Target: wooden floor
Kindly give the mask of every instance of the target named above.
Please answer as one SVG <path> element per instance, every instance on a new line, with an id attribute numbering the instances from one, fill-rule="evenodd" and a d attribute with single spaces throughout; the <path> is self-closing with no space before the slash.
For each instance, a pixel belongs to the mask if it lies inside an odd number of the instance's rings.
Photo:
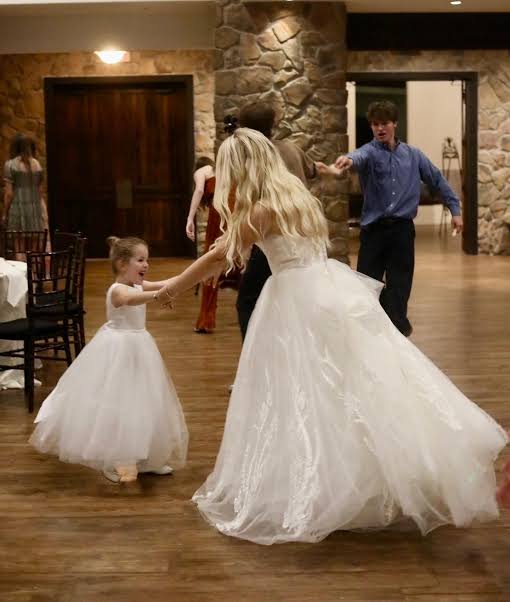
<path id="1" fill-rule="evenodd" d="M 499 521 L 468 529 L 440 528 L 424 538 L 416 532 L 391 531 L 368 534 L 337 532 L 318 545 L 292 544 L 263 547 L 222 536 L 203 522 L 189 499 L 212 468 L 220 439 L 240 347 L 232 291 L 221 291 L 217 334 L 196 336 L 192 331 L 199 300 L 191 292 L 180 299 L 174 312 L 149 307 L 148 326 L 155 337 L 181 397 L 191 435 L 189 465 L 171 477 L 142 476 L 134 486 L 118 487 L 90 469 L 58 463 L 56 459 L 36 454 L 26 444 L 32 428 L 20 391 L 0 391 L 0 600 L 4 602 L 169 601 L 276 602 L 398 601 L 421 602 L 510 601 L 510 514 L 504 514 Z M 454 380 L 458 386 L 506 427 L 510 427 L 510 301 L 510 258 L 461 255 L 458 240 L 448 239 L 446 246 L 426 233 L 418 237 L 417 268 L 410 313 L 414 326 L 413 341 Z M 88 264 L 87 291 L 87 333 L 90 338 L 104 320 L 104 293 L 111 279 L 107 263 L 98 261 Z M 46 365 L 39 374 L 44 384 L 37 392 L 37 406 L 55 383 L 62 368 Z M 157 278 L 176 272 L 188 262 L 153 260 L 152 277 Z"/>

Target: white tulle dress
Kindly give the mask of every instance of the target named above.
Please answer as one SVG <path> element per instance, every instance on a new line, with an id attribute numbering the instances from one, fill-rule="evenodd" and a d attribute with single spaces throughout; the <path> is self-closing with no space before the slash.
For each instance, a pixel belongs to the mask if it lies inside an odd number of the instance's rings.
<path id="1" fill-rule="evenodd" d="M 463 395 L 442 372 L 393 326 L 377 301 L 381 285 L 334 260 L 328 260 L 307 241 L 293 242 L 275 235 L 261 243 L 273 273 L 265 285 L 250 322 L 228 410 L 223 439 L 214 470 L 192 498 L 205 518 L 222 533 L 262 544 L 296 541 L 317 542 L 336 530 L 383 528 L 398 520 L 413 519 L 423 534 L 446 523 L 462 526 L 496 517 L 494 460 L 507 441 L 507 434 L 493 419 Z"/>
<path id="2" fill-rule="evenodd" d="M 104 324 L 60 379 L 56 387 L 44 402 L 35 420 L 37 424 L 29 442 L 41 452 L 56 454 L 63 461 L 82 464 L 100 470 L 110 470 L 116 466 L 137 464 L 139 472 L 158 469 L 168 463 L 176 469 L 185 463 L 187 453 L 188 433 L 180 403 L 155 341 L 145 328 L 146 305 L 114 307 L 111 302 L 111 294 L 115 286 L 126 286 L 121 284 L 113 284 L 108 291 L 106 301 L 108 323 Z"/>

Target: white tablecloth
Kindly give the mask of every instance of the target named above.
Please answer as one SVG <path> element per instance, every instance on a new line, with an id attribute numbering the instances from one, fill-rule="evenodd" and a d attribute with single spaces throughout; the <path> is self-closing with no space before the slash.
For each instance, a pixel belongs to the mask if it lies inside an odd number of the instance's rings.
<path id="1" fill-rule="evenodd" d="M 13 261 L 0 258 L 0 323 L 26 317 L 27 269 L 26 262 Z M 14 370 L 0 371 L 0 389 L 13 388 L 24 388 L 23 370 Z M 22 342 L 0 340 L 0 352 L 22 347 Z M 15 366 L 23 361 L 14 358 L 0 357 L 0 364 Z M 40 361 L 36 361 L 36 369 L 41 366 Z M 35 384 L 41 384 L 36 379 Z"/>

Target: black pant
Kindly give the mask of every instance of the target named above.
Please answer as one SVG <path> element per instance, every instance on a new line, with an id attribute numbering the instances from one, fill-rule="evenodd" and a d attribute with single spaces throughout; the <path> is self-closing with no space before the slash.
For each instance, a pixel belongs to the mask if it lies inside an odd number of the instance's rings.
<path id="1" fill-rule="evenodd" d="M 249 321 L 259 296 L 266 281 L 272 273 L 265 255 L 260 248 L 254 245 L 249 259 L 245 271 L 242 276 L 239 288 L 236 306 L 238 314 L 238 319 L 242 337 L 244 341 L 247 330 Z"/>
<path id="2" fill-rule="evenodd" d="M 357 270 L 377 280 L 385 280 L 385 287 L 381 293 L 380 302 L 385 311 L 395 326 L 404 334 L 409 334 L 411 326 L 407 317 L 407 306 L 411 291 L 414 269 L 414 248 L 415 230 L 413 221 L 395 218 L 384 218 L 361 229 L 360 242 Z"/>

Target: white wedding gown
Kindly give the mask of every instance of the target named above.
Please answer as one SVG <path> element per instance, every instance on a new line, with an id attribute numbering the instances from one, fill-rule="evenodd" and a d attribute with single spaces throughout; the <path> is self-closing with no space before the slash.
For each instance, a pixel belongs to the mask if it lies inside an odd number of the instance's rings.
<path id="1" fill-rule="evenodd" d="M 443 524 L 465 525 L 498 517 L 493 462 L 508 440 L 505 431 L 488 415 L 464 396 L 449 379 L 394 327 L 377 300 L 382 285 L 317 252 L 308 241 L 295 242 L 273 235 L 260 244 L 268 259 L 273 273 L 264 287 L 250 322 L 229 406 L 221 448 L 214 469 L 193 498 L 204 518 L 223 533 L 262 544 L 296 541 L 317 542 L 335 530 L 381 528 L 403 518 L 413 519 L 423 534 Z"/>
<path id="2" fill-rule="evenodd" d="M 115 466 L 137 464 L 139 471 L 151 471 L 169 463 L 176 468 L 183 466 L 187 455 L 188 433 L 179 399 L 154 340 L 145 327 L 146 305 L 114 307 L 110 301 L 113 287 L 126 285 L 113 284 L 108 291 L 106 301 L 108 322 L 103 325 L 62 376 L 52 393 L 46 398 L 35 420 L 37 425 L 29 441 L 40 452 L 56 454 L 62 461 L 81 464 L 100 470 L 112 470 Z"/>

